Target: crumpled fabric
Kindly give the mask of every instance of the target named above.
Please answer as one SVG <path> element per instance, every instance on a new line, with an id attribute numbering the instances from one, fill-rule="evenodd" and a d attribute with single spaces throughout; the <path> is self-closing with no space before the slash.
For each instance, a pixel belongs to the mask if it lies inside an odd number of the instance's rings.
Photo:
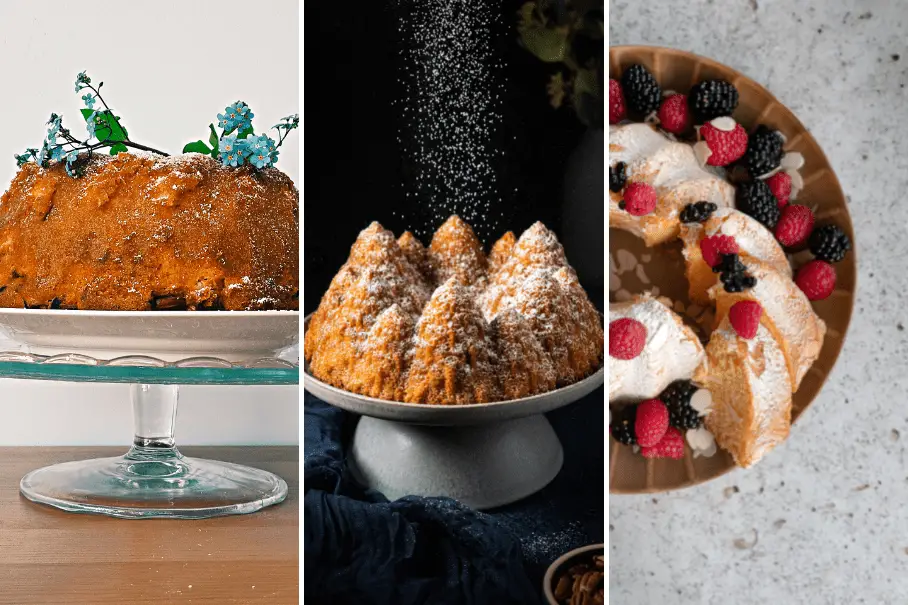
<path id="1" fill-rule="evenodd" d="M 364 604 L 387 605 L 542 605 L 541 580 L 546 567 L 563 552 L 588 543 L 603 541 L 604 422 L 601 390 L 549 417 L 565 448 L 565 466 L 557 478 L 541 492 L 520 502 L 488 512 L 476 512 L 451 499 L 409 496 L 390 503 L 382 494 L 359 486 L 346 472 L 344 448 L 352 436 L 357 417 L 330 406 L 306 393 L 304 410 L 304 598 L 321 605 Z M 579 441 L 587 444 L 579 449 L 568 445 Z"/>

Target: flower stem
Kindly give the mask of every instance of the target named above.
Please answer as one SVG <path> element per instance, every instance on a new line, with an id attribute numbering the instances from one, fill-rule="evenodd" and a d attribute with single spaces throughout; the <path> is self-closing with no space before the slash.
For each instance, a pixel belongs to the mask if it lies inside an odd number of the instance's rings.
<path id="1" fill-rule="evenodd" d="M 125 146 L 141 150 L 146 151 L 160 155 L 164 157 L 169 157 L 168 153 L 143 145 L 127 140 L 123 141 L 118 142 Z"/>
<path id="2" fill-rule="evenodd" d="M 115 141 L 113 142 L 105 140 L 105 141 L 90 145 L 86 147 L 90 152 L 96 149 L 107 147 L 111 147 L 117 144 L 121 144 L 127 147 L 146 151 L 160 155 L 164 157 L 169 157 L 168 153 L 128 140 L 120 141 Z"/>
<path id="3" fill-rule="evenodd" d="M 101 95 L 98 88 L 93 87 L 95 86 L 87 85 L 96 95 L 97 97 L 101 102 L 104 106 L 106 111 L 111 111 L 109 107 Z"/>

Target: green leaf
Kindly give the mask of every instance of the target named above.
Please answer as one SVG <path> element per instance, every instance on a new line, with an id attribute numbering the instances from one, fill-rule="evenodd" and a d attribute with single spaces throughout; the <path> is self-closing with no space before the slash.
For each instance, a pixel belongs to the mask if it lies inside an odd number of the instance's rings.
<path id="1" fill-rule="evenodd" d="M 211 155 L 212 151 L 205 143 L 200 140 L 185 145 L 182 151 L 183 153 L 187 153 L 194 152 L 203 154 L 207 155 Z"/>
<path id="2" fill-rule="evenodd" d="M 101 119 L 105 121 L 110 127 L 112 131 L 111 136 L 108 140 L 113 141 L 123 141 L 128 140 L 128 134 L 123 126 L 119 122 L 120 117 L 112 115 L 112 113 L 106 112 L 101 115 Z"/>
<path id="3" fill-rule="evenodd" d="M 562 62 L 567 54 L 567 33 L 563 28 L 551 29 L 539 26 L 531 25 L 521 30 L 521 37 L 524 47 L 544 62 Z"/>
<path id="4" fill-rule="evenodd" d="M 110 151 L 110 156 L 114 156 L 121 152 L 128 152 L 127 146 L 121 143 L 116 143 L 115 145 L 111 146 Z"/>
<path id="5" fill-rule="evenodd" d="M 98 112 L 96 119 L 105 125 L 97 125 L 95 132 L 95 136 L 101 142 L 118 142 L 128 140 L 128 134 L 125 128 L 119 122 L 120 118 L 107 111 Z M 93 109 L 84 108 L 80 111 L 87 122 L 93 113 L 95 113 Z"/>
<path id="6" fill-rule="evenodd" d="M 210 124 L 209 126 L 211 134 L 210 133 L 209 142 L 212 148 L 216 150 L 219 146 L 219 138 L 213 124 Z"/>
<path id="7" fill-rule="evenodd" d="M 237 136 L 238 139 L 245 139 L 252 135 L 254 135 L 254 129 L 251 125 L 250 127 L 239 132 Z"/>
<path id="8" fill-rule="evenodd" d="M 111 135 L 111 131 L 109 127 L 98 125 L 95 128 L 95 137 L 100 141 L 107 141 Z M 86 122 L 88 122 L 91 117 L 95 112 L 93 109 L 83 108 L 81 112 Z"/>

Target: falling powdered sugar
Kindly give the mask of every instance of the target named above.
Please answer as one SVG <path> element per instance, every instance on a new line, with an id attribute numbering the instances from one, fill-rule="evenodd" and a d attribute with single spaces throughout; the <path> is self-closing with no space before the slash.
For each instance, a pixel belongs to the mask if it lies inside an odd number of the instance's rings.
<path id="1" fill-rule="evenodd" d="M 492 30 L 498 19 L 498 9 L 486 1 L 454 0 L 400 0 L 399 30 L 402 38 L 400 84 L 403 95 L 394 103 L 399 107 L 403 126 L 397 133 L 403 159 L 415 177 L 404 183 L 404 195 L 426 220 L 426 224 L 414 226 L 415 235 L 425 235 L 451 214 L 458 214 L 470 222 L 484 240 L 497 225 L 490 212 L 492 202 L 500 196 L 493 167 L 494 157 L 503 154 L 490 143 L 502 118 L 500 109 L 503 85 L 498 75 L 503 66 L 493 55 Z"/>

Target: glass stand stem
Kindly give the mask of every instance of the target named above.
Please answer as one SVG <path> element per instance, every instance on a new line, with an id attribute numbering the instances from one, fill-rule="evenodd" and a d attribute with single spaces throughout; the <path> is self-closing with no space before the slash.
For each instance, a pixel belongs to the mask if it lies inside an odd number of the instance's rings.
<path id="1" fill-rule="evenodd" d="M 130 387 L 134 418 L 135 434 L 132 446 L 126 457 L 135 460 L 178 458 L 182 457 L 175 445 L 174 431 L 179 395 L 179 385 L 161 385 L 135 384 Z"/>

